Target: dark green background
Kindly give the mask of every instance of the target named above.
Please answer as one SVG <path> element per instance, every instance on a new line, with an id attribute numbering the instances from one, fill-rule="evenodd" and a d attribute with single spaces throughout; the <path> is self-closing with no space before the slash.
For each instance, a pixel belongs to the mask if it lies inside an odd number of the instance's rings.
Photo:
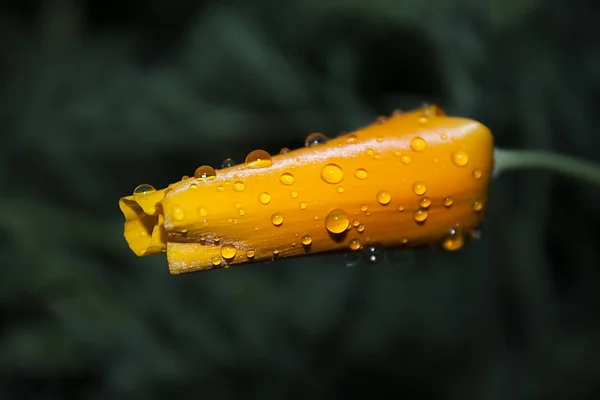
<path id="1" fill-rule="evenodd" d="M 365 125 L 379 115 L 429 102 L 439 104 L 449 113 L 479 119 L 493 130 L 498 147 L 554 150 L 600 162 L 600 85 L 599 6 L 576 1 L 422 0 L 187 1 L 183 0 L 17 0 L 0 2 L 0 399 L 301 398 L 496 399 L 600 399 L 600 190 L 545 173 L 513 173 L 494 181 L 483 237 L 458 252 L 387 253 L 380 265 L 346 268 L 343 255 L 320 256 L 175 277 L 169 275 L 165 257 L 135 258 L 123 239 L 118 199 L 143 182 L 163 187 L 203 164 L 219 165 L 228 156 L 240 161 L 255 147 L 277 152 L 282 147 L 300 147 L 307 133 L 319 131 L 331 136 Z"/>

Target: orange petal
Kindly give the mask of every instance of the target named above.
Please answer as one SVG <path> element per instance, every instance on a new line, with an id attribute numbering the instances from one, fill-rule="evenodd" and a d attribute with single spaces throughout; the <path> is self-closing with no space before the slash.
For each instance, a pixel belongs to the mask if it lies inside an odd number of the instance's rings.
<path id="1" fill-rule="evenodd" d="M 260 153 L 253 165 L 242 164 L 217 171 L 214 179 L 190 179 L 176 183 L 160 202 L 154 203 L 153 219 L 164 214 L 164 230 L 169 238 L 144 243 L 143 254 L 149 254 L 165 244 L 171 273 L 175 274 L 302 255 L 333 251 L 353 251 L 372 244 L 388 247 L 409 247 L 435 243 L 450 249 L 460 248 L 466 234 L 481 224 L 493 167 L 493 140 L 490 131 L 478 122 L 462 118 L 446 117 L 441 109 L 432 106 L 404 114 L 396 113 L 388 119 L 380 118 L 372 125 L 324 143 L 291 151 L 272 157 Z M 131 200 L 124 200 L 130 221 L 141 220 L 125 234 L 131 247 L 139 255 L 142 245 L 132 238 L 142 225 L 150 233 L 149 227 L 141 222 L 143 206 L 131 207 Z"/>

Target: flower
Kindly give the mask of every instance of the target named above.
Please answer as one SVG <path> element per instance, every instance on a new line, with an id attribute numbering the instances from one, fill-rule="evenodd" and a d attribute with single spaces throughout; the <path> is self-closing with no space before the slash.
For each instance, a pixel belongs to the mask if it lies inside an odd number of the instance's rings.
<path id="1" fill-rule="evenodd" d="M 459 249 L 467 237 L 482 224 L 493 167 L 493 139 L 489 129 L 474 120 L 446 116 L 437 106 L 428 106 L 406 113 L 396 112 L 389 118 L 380 117 L 373 124 L 348 134 L 328 140 L 322 135 L 311 135 L 306 147 L 271 156 L 261 149 L 250 152 L 245 163 L 218 170 L 205 166 L 198 168 L 195 175 L 156 192 L 148 185 L 140 185 L 134 194 L 120 199 L 120 207 L 125 216 L 125 236 L 131 249 L 139 256 L 166 252 L 171 274 L 176 274 L 332 251 L 358 251 L 367 246 L 376 245 L 386 248 L 411 247 L 435 244 L 450 250 Z"/>

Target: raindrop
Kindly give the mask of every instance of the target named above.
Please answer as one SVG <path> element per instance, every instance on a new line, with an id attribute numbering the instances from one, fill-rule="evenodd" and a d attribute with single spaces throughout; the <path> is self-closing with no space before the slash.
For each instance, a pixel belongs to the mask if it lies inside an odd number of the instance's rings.
<path id="1" fill-rule="evenodd" d="M 250 249 L 246 253 L 247 258 L 251 259 L 255 257 L 255 251 Z"/>
<path id="2" fill-rule="evenodd" d="M 465 240 L 464 236 L 462 232 L 459 228 L 455 228 L 450 230 L 443 239 L 442 244 L 443 248 L 450 251 L 460 249 L 464 244 Z"/>
<path id="3" fill-rule="evenodd" d="M 185 215 L 182 209 L 178 207 L 175 207 L 173 211 L 173 217 L 175 220 L 182 221 L 185 217 Z"/>
<path id="4" fill-rule="evenodd" d="M 355 171 L 355 177 L 358 179 L 364 180 L 365 179 L 368 177 L 368 173 L 365 169 L 361 168 L 360 168 Z"/>
<path id="5" fill-rule="evenodd" d="M 457 151 L 452 154 L 452 160 L 454 164 L 460 167 L 462 167 L 466 166 L 468 162 L 468 158 L 467 154 L 463 151 Z"/>
<path id="6" fill-rule="evenodd" d="M 483 203 L 477 200 L 472 203 L 472 207 L 473 211 L 478 212 L 480 212 L 481 211 L 483 207 Z"/>
<path id="7" fill-rule="evenodd" d="M 235 164 L 234 160 L 231 158 L 226 158 L 222 163 L 221 168 L 228 168 L 234 166 Z"/>
<path id="8" fill-rule="evenodd" d="M 419 203 L 420 207 L 424 208 L 428 208 L 431 204 L 431 199 L 427 196 L 423 196 L 423 197 L 419 199 Z"/>
<path id="9" fill-rule="evenodd" d="M 355 251 L 360 250 L 361 246 L 361 244 L 359 240 L 357 239 L 353 239 L 349 242 L 349 246 L 351 250 Z"/>
<path id="10" fill-rule="evenodd" d="M 359 224 L 356 228 L 359 233 L 360 233 L 364 232 L 365 228 L 366 227 L 362 224 Z"/>
<path id="11" fill-rule="evenodd" d="M 305 235 L 301 238 L 301 242 L 304 246 L 308 246 L 312 244 L 312 237 L 309 235 Z"/>
<path id="12" fill-rule="evenodd" d="M 305 202 L 301 202 L 299 205 L 299 206 L 301 210 L 305 210 L 307 207 L 307 203 Z"/>
<path id="13" fill-rule="evenodd" d="M 298 196 L 298 192 L 296 191 L 292 191 L 291 190 L 290 195 L 293 198 L 297 198 Z"/>
<path id="14" fill-rule="evenodd" d="M 280 226 L 283 222 L 283 218 L 282 214 L 278 213 L 276 213 L 271 216 L 271 220 L 272 224 L 276 226 Z"/>
<path id="15" fill-rule="evenodd" d="M 443 205 L 446 207 L 448 207 L 452 206 L 453 202 L 452 198 L 450 197 L 445 197 L 443 201 Z"/>
<path id="16" fill-rule="evenodd" d="M 428 216 L 428 214 L 427 210 L 423 209 L 418 209 L 414 212 L 413 216 L 414 220 L 419 223 L 421 223 L 425 222 Z"/>
<path id="17" fill-rule="evenodd" d="M 424 183 L 420 182 L 415 182 L 413 186 L 413 190 L 415 194 L 420 196 L 424 194 L 426 191 L 426 187 Z"/>
<path id="18" fill-rule="evenodd" d="M 347 136 L 346 141 L 347 144 L 354 144 L 358 143 L 358 138 L 355 134 L 351 134 Z"/>
<path id="19" fill-rule="evenodd" d="M 482 173 L 481 170 L 477 169 L 476 168 L 473 172 L 473 177 L 476 179 L 480 179 L 482 177 Z"/>
<path id="20" fill-rule="evenodd" d="M 270 193 L 264 192 L 259 195 L 259 202 L 265 205 L 270 203 L 271 199 Z"/>
<path id="21" fill-rule="evenodd" d="M 221 264 L 221 258 L 216 256 L 214 257 L 213 257 L 211 261 L 213 266 L 217 266 Z"/>
<path id="22" fill-rule="evenodd" d="M 237 251 L 235 247 L 231 244 L 226 244 L 221 247 L 221 256 L 225 259 L 229 260 L 234 258 L 236 254 Z"/>
<path id="23" fill-rule="evenodd" d="M 324 181 L 328 183 L 335 184 L 340 182 L 343 180 L 344 176 L 343 170 L 339 166 L 335 164 L 327 164 L 322 168 L 321 172 L 321 176 Z"/>
<path id="24" fill-rule="evenodd" d="M 377 199 L 380 204 L 385 205 L 389 204 L 392 198 L 391 193 L 385 190 L 381 190 L 383 191 L 379 191 L 377 195 Z"/>
<path id="25" fill-rule="evenodd" d="M 335 234 L 339 234 L 345 231 L 349 227 L 350 223 L 349 217 L 345 211 L 340 209 L 333 209 L 326 217 L 325 224 L 328 231 Z"/>
<path id="26" fill-rule="evenodd" d="M 247 155 L 245 162 L 246 167 L 253 169 L 262 168 L 268 167 L 272 165 L 272 159 L 269 153 L 263 150 L 254 150 Z"/>
<path id="27" fill-rule="evenodd" d="M 320 133 L 313 133 L 309 135 L 308 135 L 305 141 L 305 145 L 306 147 L 310 147 L 326 143 L 328 139 L 324 134 Z"/>
<path id="28" fill-rule="evenodd" d="M 216 178 L 216 172 L 214 168 L 210 166 L 206 165 L 204 165 L 197 168 L 194 174 L 194 177 L 197 178 L 205 180 L 211 180 Z"/>
<path id="29" fill-rule="evenodd" d="M 245 190 L 245 185 L 244 183 L 240 181 L 236 181 L 233 185 L 233 189 L 238 192 L 241 192 Z"/>
<path id="30" fill-rule="evenodd" d="M 281 174 L 280 178 L 280 182 L 285 185 L 292 185 L 295 181 L 295 180 L 294 176 L 290 173 L 286 173 L 288 172 Z"/>
<path id="31" fill-rule="evenodd" d="M 146 184 L 141 184 L 136 187 L 133 192 L 133 196 L 136 197 L 140 197 L 148 195 L 153 193 L 157 191 L 156 190 L 152 185 Z"/>
<path id="32" fill-rule="evenodd" d="M 289 148 L 285 147 L 280 150 L 280 154 L 287 154 L 290 150 Z"/>
<path id="33" fill-rule="evenodd" d="M 411 140 L 411 141 L 410 145 L 411 149 L 417 152 L 421 152 L 425 150 L 426 146 L 426 144 L 425 140 L 420 137 L 416 137 Z"/>

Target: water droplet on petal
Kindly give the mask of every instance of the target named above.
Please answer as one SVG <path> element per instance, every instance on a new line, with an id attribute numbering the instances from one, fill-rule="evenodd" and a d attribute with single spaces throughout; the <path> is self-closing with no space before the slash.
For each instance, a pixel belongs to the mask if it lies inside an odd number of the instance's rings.
<path id="1" fill-rule="evenodd" d="M 404 165 L 408 165 L 412 162 L 412 158 L 408 155 L 402 155 L 401 157 L 401 161 Z"/>
<path id="2" fill-rule="evenodd" d="M 413 216 L 414 220 L 419 223 L 421 223 L 425 222 L 428 216 L 428 214 L 427 210 L 423 209 L 418 209 L 414 212 Z"/>
<path id="3" fill-rule="evenodd" d="M 251 259 L 255 257 L 255 251 L 251 249 L 249 250 L 247 250 L 246 254 L 247 258 Z"/>
<path id="4" fill-rule="evenodd" d="M 473 177 L 476 179 L 480 179 L 482 177 L 482 173 L 481 170 L 477 169 L 476 168 L 473 172 Z"/>
<path id="5" fill-rule="evenodd" d="M 301 238 L 301 242 L 304 246 L 308 246 L 312 244 L 312 237 L 309 235 L 305 235 Z"/>
<path id="6" fill-rule="evenodd" d="M 216 178 L 216 172 L 214 168 L 210 166 L 206 165 L 204 165 L 197 168 L 194 174 L 194 177 L 200 179 L 207 180 L 211 180 Z"/>
<path id="7" fill-rule="evenodd" d="M 343 180 L 344 176 L 343 170 L 339 166 L 335 164 L 327 164 L 322 168 L 321 172 L 321 176 L 324 181 L 331 184 L 335 184 L 340 182 Z"/>
<path id="8" fill-rule="evenodd" d="M 233 185 L 233 189 L 238 192 L 241 192 L 245 190 L 245 185 L 244 183 L 240 181 L 236 181 Z"/>
<path id="9" fill-rule="evenodd" d="M 349 217 L 345 211 L 340 209 L 333 209 L 326 217 L 325 224 L 328 231 L 335 234 L 339 234 L 345 231 L 349 227 L 350 223 Z"/>
<path id="10" fill-rule="evenodd" d="M 299 206 L 301 210 L 305 210 L 307 207 L 307 203 L 305 202 L 301 202 L 299 205 Z"/>
<path id="11" fill-rule="evenodd" d="M 136 187 L 133 192 L 133 196 L 136 197 L 140 197 L 148 195 L 152 193 L 156 192 L 156 190 L 152 185 L 146 184 L 141 184 Z"/>
<path id="12" fill-rule="evenodd" d="M 481 211 L 483 207 L 483 203 L 477 200 L 472 203 L 472 207 L 473 211 L 478 212 L 480 212 Z"/>
<path id="13" fill-rule="evenodd" d="M 185 175 L 183 175 L 181 180 L 184 181 L 189 179 L 189 176 Z"/>
<path id="14" fill-rule="evenodd" d="M 424 183 L 420 182 L 415 182 L 413 186 L 413 190 L 415 194 L 420 196 L 424 194 L 426 191 L 426 187 Z"/>
<path id="15" fill-rule="evenodd" d="M 234 166 L 235 164 L 234 160 L 231 158 L 226 158 L 222 163 L 221 168 L 228 168 Z"/>
<path id="16" fill-rule="evenodd" d="M 359 240 L 357 239 L 353 239 L 349 242 L 349 246 L 351 250 L 355 251 L 360 250 L 361 246 L 361 244 Z"/>
<path id="17" fill-rule="evenodd" d="M 428 208 L 429 207 L 431 203 L 431 199 L 427 196 L 424 196 L 419 199 L 419 203 L 420 207 L 424 208 Z"/>
<path id="18" fill-rule="evenodd" d="M 287 154 L 290 150 L 289 148 L 285 147 L 280 150 L 280 154 Z"/>
<path id="19" fill-rule="evenodd" d="M 368 177 L 368 173 L 365 169 L 361 168 L 360 168 L 355 171 L 355 177 L 358 179 L 364 180 L 365 179 Z"/>
<path id="20" fill-rule="evenodd" d="M 313 133 L 309 135 L 308 135 L 305 141 L 305 145 L 306 147 L 310 147 L 326 143 L 328 139 L 324 134 L 320 133 Z"/>
<path id="21" fill-rule="evenodd" d="M 383 191 L 379 191 L 377 195 L 377 199 L 380 204 L 385 205 L 389 204 L 392 198 L 391 193 L 386 190 L 381 190 Z"/>
<path id="22" fill-rule="evenodd" d="M 359 224 L 356 228 L 359 233 L 360 233 L 364 232 L 365 228 L 366 227 L 362 224 Z"/>
<path id="23" fill-rule="evenodd" d="M 213 266 L 217 266 L 221 264 L 221 258 L 216 256 L 212 258 L 211 262 Z"/>
<path id="24" fill-rule="evenodd" d="M 454 164 L 460 167 L 463 167 L 467 165 L 468 161 L 468 155 L 463 151 L 457 151 L 452 154 L 452 160 Z"/>
<path id="25" fill-rule="evenodd" d="M 173 217 L 175 220 L 182 221 L 185 217 L 184 211 L 180 208 L 179 207 L 175 207 L 173 210 Z"/>
<path id="26" fill-rule="evenodd" d="M 368 209 L 368 207 L 364 204 L 362 205 L 361 205 L 360 209 L 362 212 L 366 212 Z"/>
<path id="27" fill-rule="evenodd" d="M 290 173 L 286 173 L 288 172 L 281 174 L 280 178 L 280 182 L 285 185 L 292 185 L 295 181 L 295 180 L 294 176 Z"/>
<path id="28" fill-rule="evenodd" d="M 453 202 L 452 198 L 450 197 L 445 197 L 443 201 L 443 205 L 446 207 L 448 207 L 452 206 Z"/>
<path id="29" fill-rule="evenodd" d="M 246 214 L 244 213 L 246 213 L 244 209 L 240 209 L 239 211 L 239 215 L 242 216 Z"/>
<path id="30" fill-rule="evenodd" d="M 450 230 L 443 239 L 442 244 L 443 248 L 450 251 L 460 249 L 464 244 L 465 240 L 464 236 L 462 232 L 459 228 L 455 228 Z"/>
<path id="31" fill-rule="evenodd" d="M 226 244 L 221 247 L 221 256 L 225 259 L 229 260 L 234 258 L 236 254 L 237 251 L 235 247 L 231 244 Z"/>
<path id="32" fill-rule="evenodd" d="M 404 210 L 404 206 L 400 206 L 402 205 L 398 206 L 398 210 L 399 212 L 403 212 Z"/>
<path id="33" fill-rule="evenodd" d="M 206 208 L 200 207 L 198 210 L 199 215 L 203 217 L 207 215 L 207 213 L 208 213 Z"/>
<path id="34" fill-rule="evenodd" d="M 351 134 L 347 136 L 346 141 L 347 144 L 354 144 L 358 143 L 358 138 L 355 134 Z"/>
<path id="35" fill-rule="evenodd" d="M 419 137 L 416 137 L 411 140 L 410 146 L 413 151 L 420 152 L 424 151 L 426 147 L 426 142 L 423 138 Z"/>
<path id="36" fill-rule="evenodd" d="M 272 165 L 272 159 L 269 153 L 263 150 L 254 150 L 247 155 L 245 162 L 246 167 L 253 169 L 262 168 L 268 167 Z"/>
<path id="37" fill-rule="evenodd" d="M 265 205 L 270 203 L 271 199 L 270 193 L 264 192 L 259 195 L 259 202 Z"/>
<path id="38" fill-rule="evenodd" d="M 296 191 L 292 191 L 291 190 L 290 195 L 293 198 L 297 198 L 298 196 L 298 192 Z"/>
<path id="39" fill-rule="evenodd" d="M 190 183 L 189 189 L 194 190 L 198 189 L 198 185 L 196 183 L 192 183 L 191 185 Z"/>
<path id="40" fill-rule="evenodd" d="M 283 222 L 283 218 L 282 214 L 278 213 L 276 213 L 271 216 L 271 220 L 272 224 L 276 226 L 280 226 Z"/>

